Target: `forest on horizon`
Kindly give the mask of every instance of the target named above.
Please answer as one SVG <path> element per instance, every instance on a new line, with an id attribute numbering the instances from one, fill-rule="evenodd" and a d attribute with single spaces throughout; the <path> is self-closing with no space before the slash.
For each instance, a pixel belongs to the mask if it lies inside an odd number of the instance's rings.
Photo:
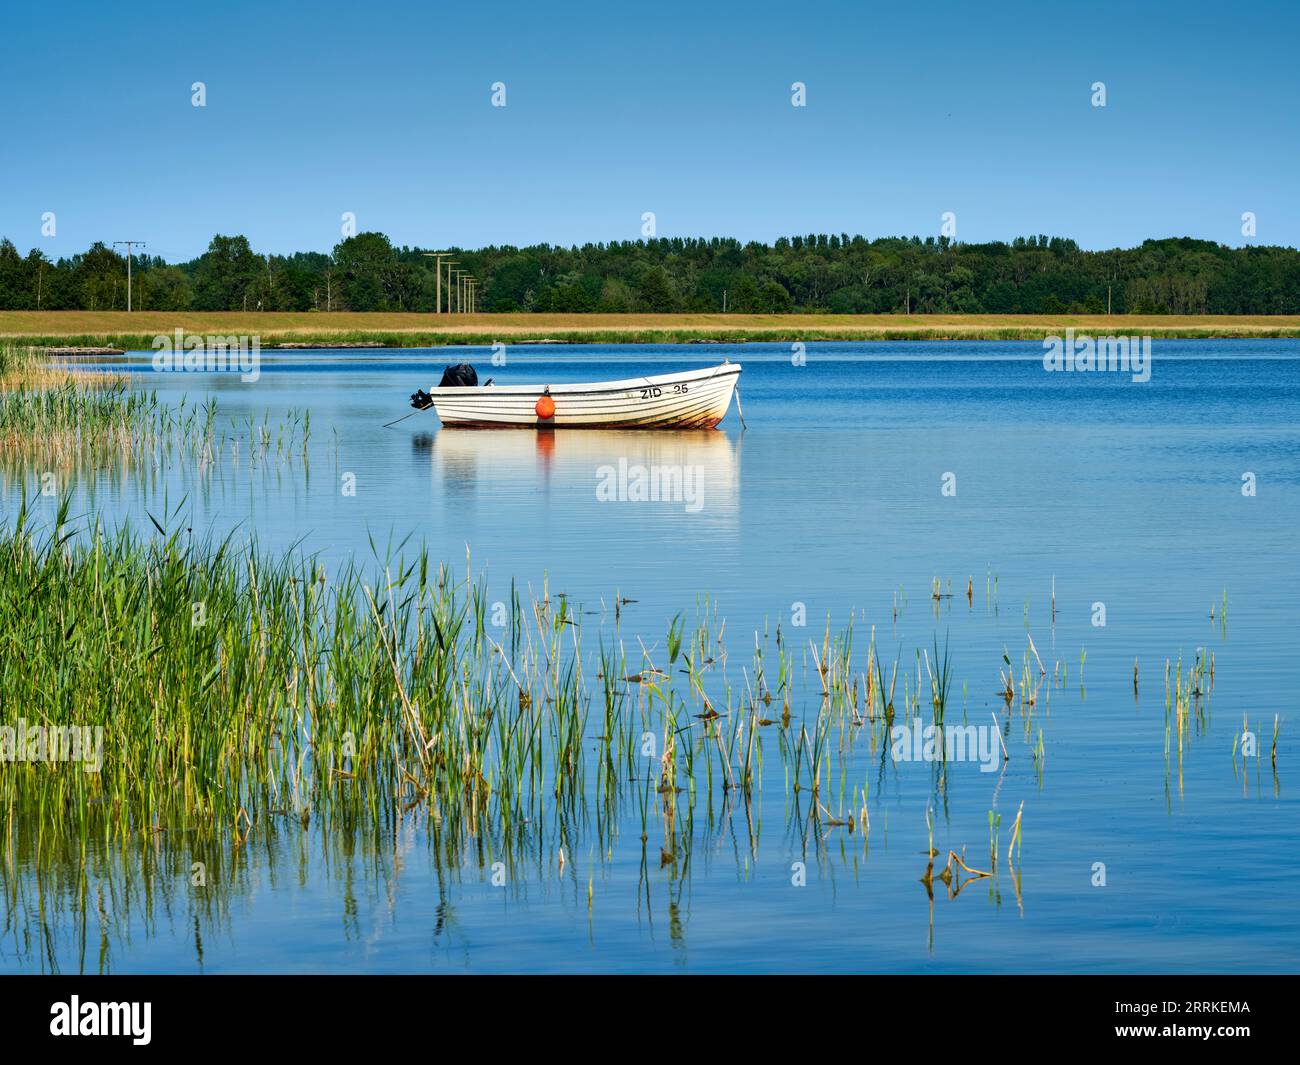
<path id="1" fill-rule="evenodd" d="M 1232 247 L 1188 237 L 1147 240 L 1135 248 L 1087 251 L 1068 238 L 1029 235 L 1008 242 L 962 243 L 942 237 L 868 238 L 841 233 L 778 238 L 772 245 L 725 238 L 661 238 L 571 246 L 445 248 L 478 283 L 477 310 L 488 312 L 813 313 L 985 313 L 1300 314 L 1300 250 L 1279 246 Z M 396 247 L 384 233 L 364 232 L 340 241 L 330 253 L 258 254 L 245 236 L 214 236 L 205 254 L 173 265 L 146 253 L 132 257 L 132 305 L 137 310 L 433 311 L 435 296 L 434 262 L 420 247 Z M 53 261 L 35 247 L 25 256 L 6 238 L 0 241 L 0 310 L 113 310 L 126 308 L 127 260 L 111 247 L 97 242 L 83 253 Z"/>

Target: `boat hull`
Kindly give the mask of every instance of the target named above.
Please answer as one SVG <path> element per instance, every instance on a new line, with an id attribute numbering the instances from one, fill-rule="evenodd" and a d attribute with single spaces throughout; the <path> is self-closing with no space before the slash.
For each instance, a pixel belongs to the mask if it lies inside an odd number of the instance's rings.
<path id="1" fill-rule="evenodd" d="M 441 422 L 447 428 L 526 428 L 675 429 L 714 428 L 723 420 L 729 408 L 741 368 L 739 364 L 727 363 L 704 369 L 618 381 L 547 386 L 499 386 L 434 388 L 428 393 Z M 547 392 L 555 404 L 554 417 L 540 418 L 536 412 L 537 401 Z"/>

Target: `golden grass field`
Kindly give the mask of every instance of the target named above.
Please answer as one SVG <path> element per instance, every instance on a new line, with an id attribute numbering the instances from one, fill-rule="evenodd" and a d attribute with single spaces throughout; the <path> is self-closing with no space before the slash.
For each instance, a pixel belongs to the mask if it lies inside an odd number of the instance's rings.
<path id="1" fill-rule="evenodd" d="M 570 342 L 635 342 L 851 340 L 1038 339 L 1070 328 L 1093 335 L 1138 334 L 1159 337 L 1300 337 L 1300 316 L 1032 315 L 850 315 L 812 314 L 766 315 L 720 314 L 510 314 L 434 315 L 430 313 L 159 312 L 1 311 L 0 339 L 24 340 L 34 344 L 76 344 L 147 348 L 153 336 L 181 329 L 192 333 L 259 336 L 264 347 L 284 343 L 381 343 L 398 346 L 556 340 Z"/>

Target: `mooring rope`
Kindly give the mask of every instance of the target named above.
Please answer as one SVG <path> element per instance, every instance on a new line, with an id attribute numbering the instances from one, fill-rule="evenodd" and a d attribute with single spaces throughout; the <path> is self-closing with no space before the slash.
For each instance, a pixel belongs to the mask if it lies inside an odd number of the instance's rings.
<path id="1" fill-rule="evenodd" d="M 387 428 L 392 426 L 416 414 L 420 413 L 423 408 L 412 411 L 408 414 L 383 425 L 382 427 Z"/>

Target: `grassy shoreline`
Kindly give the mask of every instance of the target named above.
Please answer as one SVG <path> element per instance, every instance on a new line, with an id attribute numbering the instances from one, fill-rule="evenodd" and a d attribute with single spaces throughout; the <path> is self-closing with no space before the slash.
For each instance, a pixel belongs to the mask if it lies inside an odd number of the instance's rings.
<path id="1" fill-rule="evenodd" d="M 323 313 L 166 312 L 0 311 L 0 337 L 38 346 L 107 346 L 136 350 L 150 349 L 154 337 L 181 329 L 192 333 L 259 336 L 263 347 L 291 345 L 372 344 L 402 347 L 543 343 L 600 344 L 867 341 L 1039 340 L 1071 328 L 1090 335 L 1135 334 L 1161 339 L 1300 338 L 1300 316 L 1046 315 L 842 315 L 818 314 L 762 315 L 683 314 L 488 314 L 435 316 L 427 313 Z"/>

